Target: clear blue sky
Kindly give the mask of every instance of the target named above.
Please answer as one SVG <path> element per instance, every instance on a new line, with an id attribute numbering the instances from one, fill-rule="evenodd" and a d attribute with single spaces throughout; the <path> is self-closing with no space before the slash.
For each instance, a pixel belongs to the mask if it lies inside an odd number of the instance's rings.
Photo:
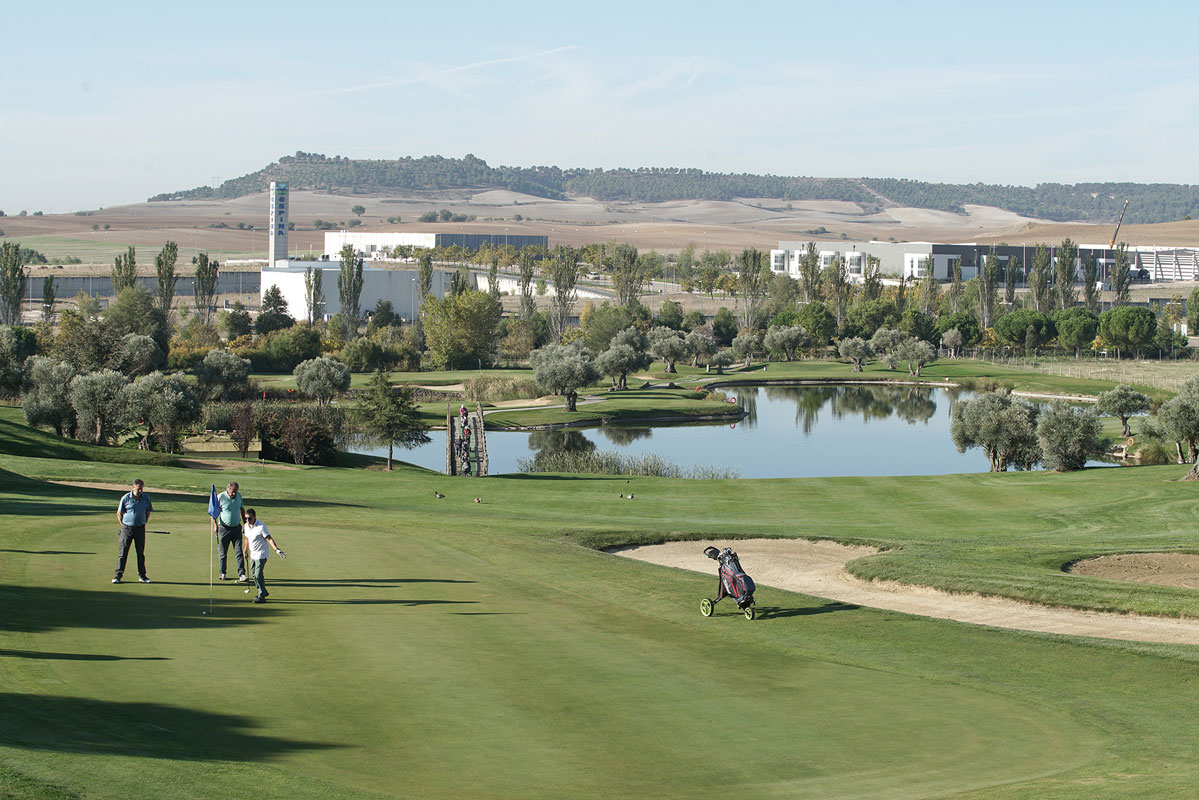
<path id="1" fill-rule="evenodd" d="M 0 114 L 0 210 L 61 212 L 141 201 L 150 195 L 236 177 L 298 150 L 365 158 L 474 154 L 493 165 L 668 166 L 792 175 L 908 177 L 933 181 L 1032 184 L 1044 181 L 1199 182 L 1199 53 L 1193 42 L 1199 15 L 1196 3 L 995 2 L 548 2 L 98 3 L 8 4 L 5 9 L 5 86 Z"/>

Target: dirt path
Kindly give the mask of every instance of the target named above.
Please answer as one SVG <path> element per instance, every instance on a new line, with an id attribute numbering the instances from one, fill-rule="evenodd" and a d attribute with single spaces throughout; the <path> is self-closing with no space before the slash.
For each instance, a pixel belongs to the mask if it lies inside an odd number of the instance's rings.
<path id="1" fill-rule="evenodd" d="M 48 482 L 60 485 L 84 488 L 92 488 L 128 492 L 131 484 L 123 483 L 76 481 L 49 481 Z M 145 490 L 147 494 L 153 495 L 157 494 L 191 496 L 205 496 L 201 493 L 176 489 L 170 490 L 146 486 Z"/>
<path id="2" fill-rule="evenodd" d="M 178 459 L 178 464 L 190 469 L 209 470 L 218 470 L 243 468 L 248 469 L 258 468 L 260 464 L 256 462 L 213 459 Z M 265 467 L 271 469 L 295 470 L 299 467 L 267 461 Z"/>
<path id="3" fill-rule="evenodd" d="M 711 574 L 715 579 L 716 564 L 701 553 L 706 546 L 733 547 L 741 557 L 742 565 L 758 584 L 848 603 L 918 615 L 1011 629 L 1148 642 L 1199 644 L 1199 620 L 1092 612 L 1042 606 L 1006 599 L 958 594 L 917 586 L 862 581 L 849 575 L 843 568 L 849 561 L 878 552 L 870 547 L 850 547 L 827 541 L 752 539 L 733 541 L 692 541 L 612 550 L 616 554 L 656 564 Z"/>

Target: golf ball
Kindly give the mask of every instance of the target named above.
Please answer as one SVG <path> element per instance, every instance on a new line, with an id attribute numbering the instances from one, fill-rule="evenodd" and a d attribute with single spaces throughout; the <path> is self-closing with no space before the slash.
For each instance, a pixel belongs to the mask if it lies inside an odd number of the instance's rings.
<path id="1" fill-rule="evenodd" d="M 209 612 L 205 611 L 200 612 L 204 615 L 208 615 L 206 614 Z"/>

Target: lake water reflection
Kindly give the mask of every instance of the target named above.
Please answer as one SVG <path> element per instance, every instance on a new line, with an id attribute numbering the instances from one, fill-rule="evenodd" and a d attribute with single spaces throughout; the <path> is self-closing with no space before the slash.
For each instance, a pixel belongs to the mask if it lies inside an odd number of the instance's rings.
<path id="1" fill-rule="evenodd" d="M 954 400 L 968 395 L 957 390 L 911 386 L 762 386 L 730 390 L 749 415 L 735 424 L 640 427 L 621 426 L 525 432 L 488 432 L 487 438 L 492 474 L 518 471 L 517 461 L 550 449 L 581 449 L 617 450 L 633 454 L 654 453 L 683 468 L 704 465 L 732 467 L 743 478 L 848 476 L 924 475 L 987 471 L 987 462 L 980 449 L 959 454 L 950 439 L 950 409 Z M 445 446 L 444 432 L 436 431 L 431 444 L 409 451 L 397 450 L 396 457 L 435 470 L 444 470 Z M 385 449 L 363 448 L 357 451 L 385 455 Z"/>

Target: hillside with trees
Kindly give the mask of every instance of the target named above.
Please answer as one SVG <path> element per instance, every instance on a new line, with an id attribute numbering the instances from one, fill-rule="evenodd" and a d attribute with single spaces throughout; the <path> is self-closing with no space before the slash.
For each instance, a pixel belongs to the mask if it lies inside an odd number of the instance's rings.
<path id="1" fill-rule="evenodd" d="M 836 178 L 720 173 L 680 168 L 602 169 L 492 166 L 471 154 L 459 159 L 431 156 L 385 160 L 364 160 L 299 151 L 253 173 L 226 181 L 216 188 L 206 186 L 151 196 L 150 202 L 187 199 L 231 199 L 266 190 L 271 181 L 287 182 L 292 189 L 343 192 L 433 191 L 502 189 L 555 200 L 581 195 L 603 201 L 659 202 L 687 200 L 732 200 L 739 197 L 770 197 L 785 201 L 828 200 L 855 202 L 872 209 L 884 206 L 915 207 L 962 213 L 967 204 L 991 206 L 1035 218 L 1056 221 L 1109 222 L 1118 216 L 1125 200 L 1131 198 L 1126 223 L 1157 223 L 1199 216 L 1199 186 L 1180 184 L 1093 183 L 1075 185 L 1048 183 L 1030 187 L 983 184 L 945 184 L 893 178 Z"/>

